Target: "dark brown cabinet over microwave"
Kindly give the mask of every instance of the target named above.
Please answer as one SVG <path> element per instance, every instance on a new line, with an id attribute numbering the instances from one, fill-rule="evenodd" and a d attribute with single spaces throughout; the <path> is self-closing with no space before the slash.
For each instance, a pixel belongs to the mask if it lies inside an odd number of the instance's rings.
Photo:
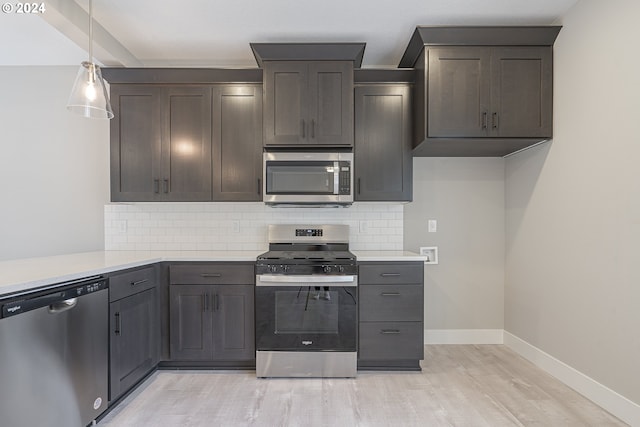
<path id="1" fill-rule="evenodd" d="M 353 64 L 348 61 L 267 61 L 264 66 L 264 146 L 299 145 L 349 146 L 353 145 Z"/>
<path id="2" fill-rule="evenodd" d="M 264 147 L 316 147 L 320 146 L 348 147 L 353 146 L 354 132 L 353 110 L 354 106 L 353 84 L 354 80 L 354 68 L 360 68 L 366 43 L 251 43 L 252 50 L 259 66 L 264 69 L 263 79 L 264 105 Z"/>
<path id="3" fill-rule="evenodd" d="M 504 156 L 552 137 L 552 108 L 553 84 L 552 46 L 561 28 L 557 26 L 540 27 L 417 27 L 398 67 L 414 68 L 416 81 L 414 112 L 414 156 Z"/>

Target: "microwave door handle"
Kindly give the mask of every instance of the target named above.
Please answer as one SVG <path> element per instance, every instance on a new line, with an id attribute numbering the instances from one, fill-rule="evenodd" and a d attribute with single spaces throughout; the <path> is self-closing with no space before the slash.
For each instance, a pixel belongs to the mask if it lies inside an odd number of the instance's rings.
<path id="1" fill-rule="evenodd" d="M 333 194 L 335 195 L 339 195 L 339 186 L 340 170 L 340 166 L 339 162 L 334 162 L 334 178 L 333 185 L 334 183 Z"/>

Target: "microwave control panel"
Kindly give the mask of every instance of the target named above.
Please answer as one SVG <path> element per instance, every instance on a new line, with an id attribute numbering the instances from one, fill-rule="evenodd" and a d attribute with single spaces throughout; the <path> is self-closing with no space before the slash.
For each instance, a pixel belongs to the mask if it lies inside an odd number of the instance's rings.
<path id="1" fill-rule="evenodd" d="M 350 170 L 351 166 L 350 162 L 346 161 L 340 161 L 339 164 L 340 171 L 339 172 L 339 195 L 351 195 L 351 172 Z"/>

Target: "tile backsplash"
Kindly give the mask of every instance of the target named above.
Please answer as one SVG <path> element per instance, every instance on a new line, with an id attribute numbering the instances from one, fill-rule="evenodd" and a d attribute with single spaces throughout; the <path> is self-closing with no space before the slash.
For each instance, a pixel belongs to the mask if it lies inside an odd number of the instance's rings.
<path id="1" fill-rule="evenodd" d="M 260 203 L 138 203 L 105 205 L 105 250 L 267 250 L 267 225 L 279 223 L 304 224 L 346 224 L 350 226 L 350 249 L 355 250 L 403 250 L 403 205 L 387 203 L 356 203 L 348 208 L 273 208 Z"/>

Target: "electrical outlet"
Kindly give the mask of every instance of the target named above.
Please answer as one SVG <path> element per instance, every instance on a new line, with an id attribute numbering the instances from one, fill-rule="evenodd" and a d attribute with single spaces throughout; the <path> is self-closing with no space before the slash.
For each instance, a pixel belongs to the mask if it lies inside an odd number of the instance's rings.
<path id="1" fill-rule="evenodd" d="M 368 233 L 369 228 L 369 224 L 368 221 L 363 220 L 359 222 L 359 232 L 364 234 Z"/>
<path id="2" fill-rule="evenodd" d="M 428 220 L 428 231 L 429 233 L 433 233 L 437 232 L 437 220 Z"/>
<path id="3" fill-rule="evenodd" d="M 121 234 L 125 234 L 127 231 L 127 220 L 115 220 L 114 223 L 114 227 L 116 231 L 116 233 Z"/>
<path id="4" fill-rule="evenodd" d="M 232 221 L 232 229 L 234 233 L 239 233 L 240 231 L 240 226 L 239 221 Z"/>

